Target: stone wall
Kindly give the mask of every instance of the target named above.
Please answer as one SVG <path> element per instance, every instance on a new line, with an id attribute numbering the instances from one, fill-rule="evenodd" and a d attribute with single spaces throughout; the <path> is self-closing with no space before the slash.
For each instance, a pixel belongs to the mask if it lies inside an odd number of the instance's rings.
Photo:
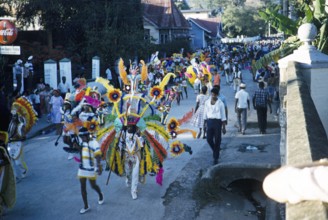
<path id="1" fill-rule="evenodd" d="M 280 92 L 282 100 L 280 123 L 281 127 L 281 143 L 283 164 L 294 166 L 309 163 L 324 158 L 328 158 L 328 149 L 327 136 L 317 111 L 310 94 L 309 87 L 304 76 L 308 71 L 308 69 L 299 63 L 290 61 L 286 69 L 281 69 L 281 74 L 285 74 L 286 82 L 281 83 L 280 87 L 281 91 Z M 286 220 L 312 219 L 328 219 L 327 210 L 324 203 L 318 201 L 310 202 L 306 201 L 295 205 L 287 204 L 286 207 Z"/>

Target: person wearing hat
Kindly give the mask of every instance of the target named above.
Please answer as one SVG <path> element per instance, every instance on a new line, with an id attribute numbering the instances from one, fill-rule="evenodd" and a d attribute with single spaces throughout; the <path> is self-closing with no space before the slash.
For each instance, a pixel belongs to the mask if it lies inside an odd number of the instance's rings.
<path id="1" fill-rule="evenodd" d="M 89 132 L 87 128 L 83 127 L 79 129 L 79 133 L 81 152 L 81 159 L 78 171 L 78 176 L 80 181 L 82 198 L 83 199 L 84 207 L 80 210 L 80 214 L 84 214 L 90 210 L 90 206 L 88 205 L 86 185 L 87 179 L 88 179 L 92 188 L 97 192 L 98 196 L 98 204 L 101 205 L 104 203 L 104 196 L 100 188 L 96 183 L 97 175 L 102 175 L 102 169 L 101 158 L 102 154 L 101 152 L 99 143 L 95 139 L 91 138 L 91 134 Z"/>
<path id="2" fill-rule="evenodd" d="M 33 92 L 33 104 L 34 108 L 36 111 L 38 115 L 38 118 L 41 118 L 42 117 L 40 99 L 41 101 L 40 96 L 40 91 L 37 89 L 36 88 Z"/>
<path id="3" fill-rule="evenodd" d="M 249 93 L 245 91 L 246 87 L 246 84 L 242 83 L 240 85 L 240 89 L 235 95 L 235 111 L 237 114 L 237 118 L 239 129 L 238 131 L 242 133 L 244 136 L 246 128 L 247 124 L 247 110 L 250 110 L 250 100 Z"/>
<path id="4" fill-rule="evenodd" d="M 95 120 L 97 120 L 97 117 L 91 104 L 86 101 L 87 100 L 83 100 L 81 101 L 82 103 L 82 110 L 80 114 L 79 115 L 79 119 L 83 122 Z"/>
<path id="5" fill-rule="evenodd" d="M 60 110 L 64 102 L 63 98 L 60 96 L 60 92 L 58 89 L 54 89 L 53 91 L 53 95 L 50 100 L 49 102 L 51 111 L 51 122 L 55 124 L 56 124 L 56 135 L 59 135 L 61 132 L 61 112 Z"/>
<path id="6" fill-rule="evenodd" d="M 72 105 L 70 101 L 65 97 L 64 103 L 61 109 L 60 110 L 62 115 L 63 125 L 63 129 L 62 134 L 63 138 L 63 142 L 68 145 L 71 150 L 73 148 L 73 144 L 72 137 L 74 137 L 74 132 L 68 129 L 67 124 L 73 123 L 73 116 L 71 115 L 72 109 Z M 68 159 L 69 160 L 73 159 L 73 154 L 69 152 Z M 66 95 L 69 96 L 69 94 Z"/>
<path id="7" fill-rule="evenodd" d="M 18 59 L 15 64 L 14 67 L 15 78 L 17 82 L 17 84 L 16 91 L 18 91 L 21 95 L 22 93 L 24 89 L 25 88 L 22 88 L 23 72 L 23 61 L 20 59 Z"/>

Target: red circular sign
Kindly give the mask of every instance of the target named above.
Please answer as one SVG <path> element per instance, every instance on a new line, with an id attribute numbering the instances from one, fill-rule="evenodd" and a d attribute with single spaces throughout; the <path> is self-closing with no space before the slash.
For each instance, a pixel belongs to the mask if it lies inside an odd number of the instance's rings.
<path id="1" fill-rule="evenodd" d="M 14 42 L 16 40 L 17 36 L 17 30 L 14 24 L 11 22 L 7 20 L 3 20 L 1 21 L 0 22 L 0 44 L 10 44 Z"/>

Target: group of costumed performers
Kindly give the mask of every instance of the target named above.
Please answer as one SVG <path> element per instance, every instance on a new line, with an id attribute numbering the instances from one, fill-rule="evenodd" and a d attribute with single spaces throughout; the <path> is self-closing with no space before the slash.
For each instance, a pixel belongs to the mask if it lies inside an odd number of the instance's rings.
<path id="1" fill-rule="evenodd" d="M 131 187 L 131 195 L 133 199 L 137 199 L 138 183 L 146 183 L 146 174 L 156 176 L 156 182 L 161 185 L 163 180 L 163 163 L 167 156 L 167 151 L 170 150 L 172 156 L 177 156 L 184 152 L 192 153 L 191 147 L 176 139 L 180 133 L 190 132 L 195 139 L 197 132 L 189 129 L 182 129 L 180 126 L 188 121 L 192 116 L 192 110 L 185 114 L 183 118 L 179 120 L 172 118 L 163 127 L 160 116 L 155 113 L 156 109 L 160 109 L 160 101 L 164 95 L 164 90 L 170 79 L 170 77 L 174 77 L 174 73 L 167 73 L 159 85 L 153 85 L 148 91 L 142 88 L 148 78 L 147 65 L 141 60 L 139 65 L 130 62 L 129 74 L 121 58 L 118 65 L 121 79 L 124 84 L 122 91 L 111 86 L 108 80 L 101 78 L 97 78 L 96 83 L 106 89 L 101 92 L 96 88 L 91 88 L 87 86 L 75 94 L 67 94 L 65 100 L 63 112 L 64 118 L 64 132 L 68 132 L 68 136 L 76 136 L 76 144 L 74 144 L 71 138 L 64 137 L 64 142 L 69 145 L 63 149 L 70 153 L 78 153 L 74 159 L 80 163 L 78 175 L 81 178 L 86 178 L 92 181 L 96 179 L 98 171 L 102 169 L 97 156 L 99 156 L 106 161 L 106 170 L 109 170 L 108 183 L 111 171 L 121 177 L 125 177 L 125 182 L 127 186 Z M 89 148 L 84 148 L 80 135 L 81 129 L 87 130 L 90 143 L 94 143 L 92 149 L 89 144 Z M 99 204 L 103 200 L 103 196 L 100 190 L 94 182 L 93 187 L 99 195 Z M 83 167 L 93 172 L 91 176 L 81 176 Z M 84 214 L 89 208 L 85 194 L 83 198 L 85 207 L 80 212 Z M 86 167 L 84 158 L 93 158 Z M 64 112 L 68 109 L 67 117 Z M 100 147 L 100 151 L 98 151 L 97 143 Z M 82 190 L 82 195 L 87 192 Z M 108 112 L 109 106 L 111 106 L 111 110 Z M 85 184 L 81 182 L 81 187 Z M 89 156 L 85 155 L 89 152 Z"/>
<path id="2" fill-rule="evenodd" d="M 0 216 L 1 216 L 5 207 L 9 208 L 13 207 L 16 201 L 16 179 L 19 180 L 25 177 L 27 173 L 28 169 L 26 164 L 24 160 L 23 151 L 23 144 L 27 134 L 36 122 L 37 118 L 37 114 L 29 100 L 23 96 L 16 99 L 13 103 L 11 107 L 11 113 L 12 115 L 8 130 L 8 132 L 0 131 Z"/>
<path id="3" fill-rule="evenodd" d="M 197 95 L 200 91 L 200 88 L 204 85 L 208 87 L 208 92 L 212 89 L 210 85 L 212 80 L 211 68 L 213 68 L 216 66 L 210 65 L 207 61 L 208 59 L 205 54 L 201 53 L 202 52 L 197 52 L 190 56 L 190 64 L 187 68 L 185 75 L 188 80 L 189 85 L 191 85 L 194 89 L 194 90 Z"/>

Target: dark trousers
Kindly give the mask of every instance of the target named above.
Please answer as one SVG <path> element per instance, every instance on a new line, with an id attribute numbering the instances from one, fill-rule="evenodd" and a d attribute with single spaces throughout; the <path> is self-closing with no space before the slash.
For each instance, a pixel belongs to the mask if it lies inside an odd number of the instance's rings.
<path id="1" fill-rule="evenodd" d="M 20 92 L 22 85 L 22 74 L 16 74 L 16 78 L 17 84 L 16 91 Z"/>
<path id="2" fill-rule="evenodd" d="M 211 148 L 213 152 L 213 158 L 214 160 L 218 160 L 219 159 L 221 140 L 221 130 L 222 124 L 221 119 L 207 119 L 207 141 Z"/>
<path id="3" fill-rule="evenodd" d="M 267 124 L 267 107 L 258 107 L 256 108 L 257 112 L 258 124 L 260 131 L 261 132 L 266 132 Z"/>

